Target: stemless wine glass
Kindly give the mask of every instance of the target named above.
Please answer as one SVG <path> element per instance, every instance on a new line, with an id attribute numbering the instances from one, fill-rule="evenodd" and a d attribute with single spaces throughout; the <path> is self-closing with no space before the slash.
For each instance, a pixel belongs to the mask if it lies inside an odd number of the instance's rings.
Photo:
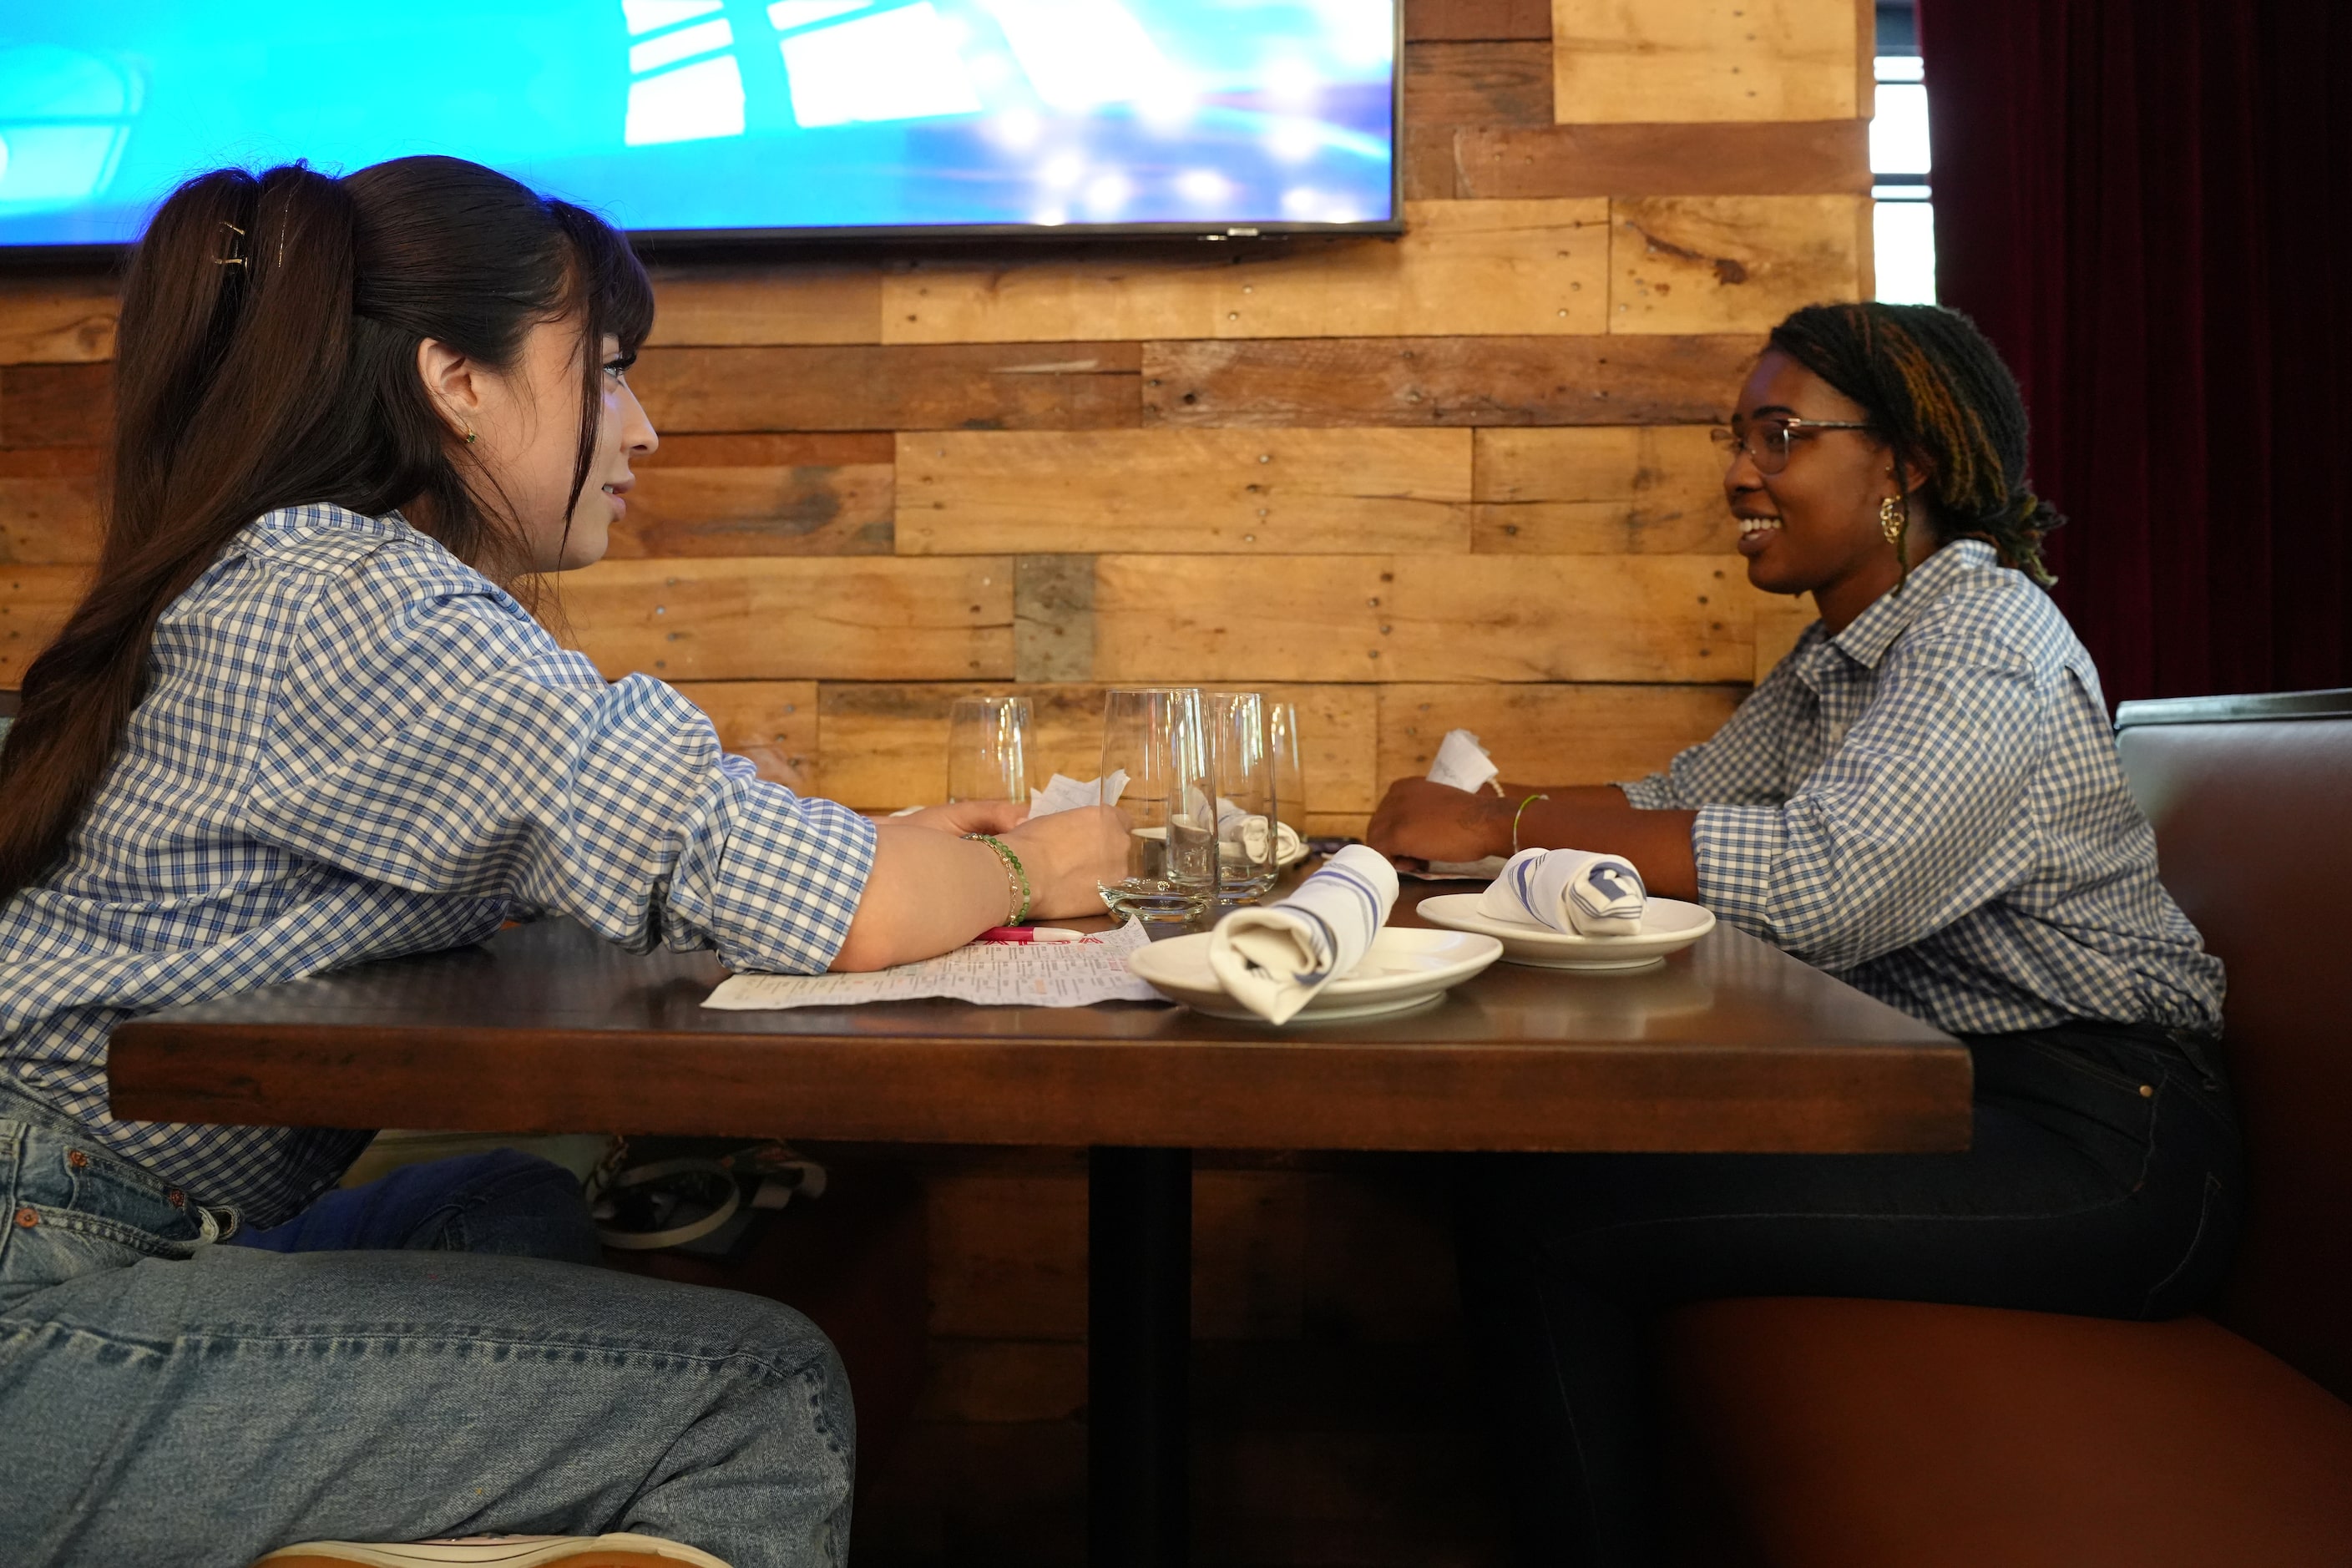
<path id="1" fill-rule="evenodd" d="M 1031 748 L 1032 717 L 1030 700 L 1020 697 L 990 697 L 955 700 L 950 713 L 948 794 L 949 802 L 1007 800 L 1017 803 L 1028 800 L 1027 758 Z"/>
<path id="2" fill-rule="evenodd" d="M 1104 741 L 1099 777 L 1108 782 L 1124 772 L 1126 783 L 1114 803 L 1129 819 L 1127 875 L 1100 888 L 1113 912 L 1150 920 L 1188 920 L 1214 904 L 1217 869 L 1213 750 L 1200 694 L 1196 689 L 1113 689 L 1106 694 Z"/>
<path id="3" fill-rule="evenodd" d="M 1307 799 L 1302 764 L 1299 721 L 1295 702 L 1276 700 L 1267 706 L 1267 729 L 1277 820 L 1294 835 L 1299 847 L 1289 853 L 1303 856 L 1307 831 Z M 1277 850 L 1278 863 L 1284 852 Z"/>
<path id="4" fill-rule="evenodd" d="M 1212 691 L 1203 693 L 1216 770 L 1216 800 L 1220 903 L 1243 903 L 1262 896 L 1273 886 L 1277 871 L 1278 830 L 1275 816 L 1275 789 L 1261 693 Z"/>

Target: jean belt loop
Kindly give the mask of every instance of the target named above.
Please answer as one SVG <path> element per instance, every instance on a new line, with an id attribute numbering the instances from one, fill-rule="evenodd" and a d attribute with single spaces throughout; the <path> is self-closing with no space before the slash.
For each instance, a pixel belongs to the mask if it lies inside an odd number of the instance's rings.
<path id="1" fill-rule="evenodd" d="M 240 1227 L 240 1217 L 236 1208 L 217 1208 L 205 1205 L 195 1205 L 202 1230 L 199 1243 L 225 1241 L 235 1236 Z"/>

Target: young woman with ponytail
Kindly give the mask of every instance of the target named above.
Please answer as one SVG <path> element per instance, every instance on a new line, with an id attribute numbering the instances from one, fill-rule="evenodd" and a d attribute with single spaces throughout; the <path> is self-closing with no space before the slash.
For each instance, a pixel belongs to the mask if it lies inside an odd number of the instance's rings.
<path id="1" fill-rule="evenodd" d="M 1657 1546 L 1643 1315 L 1675 1301 L 1753 1295 L 1875 1296 L 2145 1319 L 2189 1311 L 2219 1283 L 2235 1242 L 2242 1191 L 2239 1136 L 2219 1056 L 2222 970 L 2158 880 L 2154 837 L 2126 787 L 2093 662 L 2047 595 L 2039 542 L 2061 520 L 2026 488 L 2027 419 L 2014 380 L 1969 321 L 1934 307 L 1845 304 L 1800 310 L 1774 331 L 1723 435 L 1726 493 L 1753 585 L 1812 597 L 1821 616 L 1717 734 L 1649 777 L 1618 786 L 1510 787 L 1498 801 L 1412 780 L 1393 785 L 1370 827 L 1373 844 L 1401 858 L 1476 859 L 1532 843 L 1626 854 L 1658 893 L 1703 901 L 1721 918 L 1963 1039 L 1973 1058 L 1978 1105 L 1968 1153 L 1916 1156 L 1612 1155 L 1482 1159 L 1462 1167 L 1459 1243 L 1465 1301 L 1498 1420 L 1530 1562 L 1613 1564 L 1653 1561 Z"/>
<path id="2" fill-rule="evenodd" d="M 653 433 L 625 377 L 653 316 L 647 280 L 623 240 L 593 216 L 457 159 L 412 157 L 333 179 L 299 166 L 201 175 L 164 202 L 131 261 L 120 323 L 116 444 L 103 553 L 89 594 L 29 672 L 0 761 L 0 1535 L 12 1565 L 239 1563 L 317 1537 L 278 1563 L 559 1562 L 591 1549 L 576 1541 L 422 1549 L 349 1545 L 503 1531 L 627 1532 L 596 1563 L 727 1560 L 738 1568 L 839 1563 L 846 1551 L 854 1422 L 837 1360 L 809 1323 L 772 1302 L 606 1273 L 575 1190 L 554 1168 L 510 1155 L 331 1193 L 368 1132 L 121 1122 L 106 1111 L 105 1042 L 121 1018 L 363 960 L 474 942 L 515 916 L 569 914 L 623 947 L 714 947 L 732 963 L 789 971 L 877 966 L 950 949 L 1013 913 L 1078 914 L 1125 858 L 1115 813 L 1081 810 L 1028 824 L 1006 808 L 943 808 L 885 826 L 760 780 L 676 691 L 640 675 L 608 684 L 528 613 L 540 577 L 596 561 Z"/>

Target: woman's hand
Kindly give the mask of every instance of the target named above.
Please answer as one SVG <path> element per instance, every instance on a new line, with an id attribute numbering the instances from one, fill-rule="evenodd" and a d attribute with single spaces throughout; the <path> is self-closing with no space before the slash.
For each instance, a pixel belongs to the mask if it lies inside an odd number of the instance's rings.
<path id="1" fill-rule="evenodd" d="M 1370 822 L 1367 837 L 1370 846 L 1393 859 L 1472 861 L 1492 855 L 1509 853 L 1511 816 L 1515 804 L 1488 794 L 1468 792 L 1420 778 L 1404 778 L 1392 783 Z"/>
<path id="2" fill-rule="evenodd" d="M 1071 918 L 1106 912 L 1099 888 L 1126 877 L 1130 820 L 1115 807 L 1076 807 L 1024 822 L 1001 836 L 1019 858 L 1030 880 L 1032 918 Z"/>
<path id="3" fill-rule="evenodd" d="M 1007 833 L 1026 820 L 1030 808 L 1026 804 L 1005 801 L 969 801 L 932 806 L 888 820 L 896 823 L 929 828 L 960 836 L 975 833 L 997 835 Z"/>

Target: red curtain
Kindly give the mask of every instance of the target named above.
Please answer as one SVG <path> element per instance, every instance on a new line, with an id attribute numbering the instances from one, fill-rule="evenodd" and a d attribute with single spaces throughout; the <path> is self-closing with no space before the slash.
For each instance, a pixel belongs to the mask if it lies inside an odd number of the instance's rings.
<path id="1" fill-rule="evenodd" d="M 1931 116 L 1939 298 L 1975 318 L 2017 372 L 2033 417 L 2034 487 L 2073 521 L 2050 542 L 2059 600 L 2099 665 L 2109 700 L 2352 686 L 2352 254 L 2338 244 L 2352 181 L 2352 115 L 2336 79 L 2352 61 L 2352 4 L 2336 0 L 1916 0 Z"/>

